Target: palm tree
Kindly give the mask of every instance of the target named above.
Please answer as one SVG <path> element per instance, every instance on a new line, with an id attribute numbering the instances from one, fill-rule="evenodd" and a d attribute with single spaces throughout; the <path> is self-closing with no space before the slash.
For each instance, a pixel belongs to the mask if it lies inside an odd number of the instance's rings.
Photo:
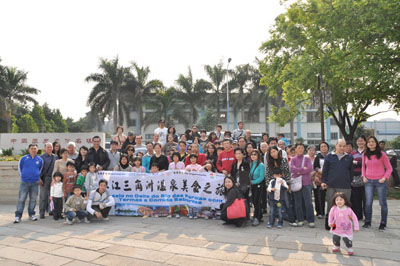
<path id="1" fill-rule="evenodd" d="M 177 96 L 187 105 L 189 105 L 190 110 L 191 124 L 194 124 L 197 120 L 198 114 L 197 107 L 201 107 L 205 105 L 205 98 L 208 90 L 212 89 L 212 84 L 205 80 L 201 79 L 194 82 L 191 70 L 189 66 L 187 76 L 180 74 L 176 82 L 178 86 L 177 91 Z"/>
<path id="2" fill-rule="evenodd" d="M 25 83 L 27 79 L 27 72 L 21 71 L 14 67 L 6 67 L 0 67 L 0 104 L 3 110 L 4 116 L 7 123 L 7 132 L 11 132 L 11 119 L 16 103 L 25 104 L 29 102 L 37 104 L 37 101 L 30 95 L 36 95 L 40 92 L 39 90 L 29 86 Z"/>
<path id="3" fill-rule="evenodd" d="M 121 66 L 120 67 L 118 55 L 115 59 L 109 60 L 101 58 L 100 60 L 99 67 L 100 73 L 94 73 L 85 78 L 85 82 L 95 82 L 96 84 L 92 89 L 88 99 L 88 104 L 92 110 L 99 110 L 102 118 L 103 119 L 108 116 L 113 116 L 114 129 L 120 124 L 123 124 L 124 118 L 127 114 L 123 112 L 124 106 L 126 102 L 122 96 L 125 94 L 123 92 L 126 87 L 126 78 L 129 72 L 129 68 Z"/>
<path id="4" fill-rule="evenodd" d="M 173 120 L 177 119 L 187 125 L 187 121 L 184 116 L 184 112 L 181 112 L 182 106 L 178 103 L 177 92 L 174 87 L 167 88 L 169 89 L 163 88 L 159 89 L 155 94 L 149 95 L 146 105 L 154 110 L 152 112 L 145 115 L 144 119 L 145 129 L 148 125 L 159 122 L 160 117 L 166 120 L 167 125 L 173 124 Z"/>
<path id="5" fill-rule="evenodd" d="M 141 130 L 144 125 L 144 118 L 143 109 L 144 105 L 147 101 L 149 99 L 150 95 L 155 93 L 159 89 L 163 88 L 163 83 L 159 80 L 155 79 L 148 81 L 150 71 L 149 67 L 139 67 L 137 63 L 133 62 L 132 66 L 134 73 L 130 72 L 129 77 L 127 81 L 127 90 L 129 95 L 133 96 L 134 102 L 137 108 L 137 113 L 136 126 L 138 134 L 141 134 Z"/>
<path id="6" fill-rule="evenodd" d="M 217 123 L 219 123 L 220 115 L 220 95 L 222 87 L 223 82 L 226 74 L 226 69 L 223 68 L 223 63 L 221 62 L 218 64 L 213 66 L 207 65 L 206 64 L 204 68 L 211 81 L 212 87 L 213 88 L 211 88 L 214 93 L 210 99 L 214 106 L 216 106 L 217 110 Z"/>

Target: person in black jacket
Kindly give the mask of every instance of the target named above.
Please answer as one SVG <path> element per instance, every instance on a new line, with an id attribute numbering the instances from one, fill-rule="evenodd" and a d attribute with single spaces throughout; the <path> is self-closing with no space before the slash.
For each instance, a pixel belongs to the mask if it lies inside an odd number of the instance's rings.
<path id="1" fill-rule="evenodd" d="M 250 164 L 244 159 L 245 153 L 243 149 L 239 147 L 238 147 L 234 149 L 236 160 L 236 161 L 232 166 L 231 174 L 239 188 L 239 189 L 244 196 L 247 201 L 247 204 L 249 204 L 249 200 L 250 180 Z"/>
<path id="2" fill-rule="evenodd" d="M 169 166 L 169 162 L 167 157 L 161 153 L 161 150 L 162 146 L 160 143 L 156 143 L 152 145 L 155 152 L 155 154 L 151 157 L 150 161 L 150 165 L 153 165 L 155 162 L 159 167 L 159 171 L 164 171 L 168 170 Z"/>
<path id="3" fill-rule="evenodd" d="M 249 210 L 250 209 L 246 208 L 246 217 L 242 218 L 234 219 L 228 219 L 227 212 L 228 207 L 232 205 L 236 199 L 243 199 L 244 197 L 242 193 L 240 191 L 234 180 L 231 176 L 226 176 L 224 180 L 225 191 L 225 195 L 226 201 L 225 203 L 221 205 L 221 220 L 225 221 L 224 225 L 225 224 L 234 224 L 238 227 L 245 225 L 246 220 L 249 215 Z"/>
<path id="4" fill-rule="evenodd" d="M 390 160 L 390 162 L 392 166 L 393 169 L 392 174 L 394 182 L 394 188 L 399 189 L 400 189 L 400 182 L 399 175 L 397 169 L 397 160 L 398 160 L 396 155 L 393 155 Z"/>
<path id="5" fill-rule="evenodd" d="M 88 151 L 89 151 L 87 147 L 85 146 L 81 146 L 79 150 L 79 152 L 78 156 L 75 160 L 75 165 L 77 173 L 80 173 L 81 169 L 81 168 L 83 165 L 87 165 L 89 164 L 88 157 Z"/>
<path id="6" fill-rule="evenodd" d="M 107 169 L 108 167 L 110 162 L 107 151 L 100 146 L 101 140 L 99 136 L 95 136 L 92 138 L 93 146 L 93 147 L 89 149 L 89 151 L 87 157 L 88 161 L 91 162 L 95 163 L 97 169 L 100 170 Z"/>
<path id="7" fill-rule="evenodd" d="M 212 161 L 215 168 L 216 168 L 216 166 L 218 158 L 217 151 L 215 145 L 212 143 L 208 143 L 206 146 L 206 160 L 208 160 Z"/>

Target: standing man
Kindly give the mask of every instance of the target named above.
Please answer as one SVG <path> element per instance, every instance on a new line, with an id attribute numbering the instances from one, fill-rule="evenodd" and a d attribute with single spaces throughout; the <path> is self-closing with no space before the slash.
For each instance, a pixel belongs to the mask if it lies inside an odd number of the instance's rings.
<path id="1" fill-rule="evenodd" d="M 218 171 L 226 175 L 231 173 L 232 165 L 235 163 L 236 159 L 234 152 L 232 149 L 231 139 L 224 139 L 223 143 L 224 150 L 219 154 L 217 162 L 217 167 Z"/>
<path id="2" fill-rule="evenodd" d="M 249 130 L 245 130 L 245 137 L 246 143 L 251 143 L 254 149 L 256 149 L 257 146 L 255 141 L 251 139 L 251 131 Z"/>
<path id="3" fill-rule="evenodd" d="M 57 159 L 57 155 L 52 153 L 53 147 L 52 143 L 46 142 L 44 149 L 45 153 L 40 156 L 43 161 L 43 166 L 41 171 L 39 184 L 40 186 L 40 196 L 39 207 L 40 219 L 45 219 L 45 213 L 49 208 L 50 187 L 52 180 L 52 173 L 54 168 L 54 164 Z"/>
<path id="4" fill-rule="evenodd" d="M 119 163 L 120 158 L 120 154 L 118 151 L 118 149 L 119 145 L 117 141 L 113 140 L 110 143 L 111 150 L 109 151 L 108 152 L 108 156 L 110 161 L 109 165 L 107 169 L 109 171 L 113 171 L 115 166 Z"/>
<path id="5" fill-rule="evenodd" d="M 233 131 L 233 137 L 232 135 L 233 140 L 238 140 L 239 137 L 244 136 L 245 136 L 244 124 L 241 120 L 239 123 L 238 121 L 238 128 Z"/>
<path id="6" fill-rule="evenodd" d="M 222 132 L 222 125 L 218 124 L 216 127 L 216 131 L 215 132 L 217 137 L 221 142 L 224 138 L 224 136 Z"/>
<path id="7" fill-rule="evenodd" d="M 135 155 L 140 152 L 144 153 L 142 154 L 144 155 L 147 153 L 147 149 L 145 145 L 143 145 L 142 141 L 142 137 L 141 135 L 137 135 L 135 139 L 136 143 L 136 145 L 134 145 L 135 151 Z"/>
<path id="8" fill-rule="evenodd" d="M 87 154 L 88 160 L 89 162 L 93 162 L 98 170 L 104 170 L 108 169 L 110 162 L 107 151 L 106 151 L 100 146 L 101 140 L 99 136 L 95 136 L 92 138 L 93 146 L 93 147 L 89 149 L 88 156 Z"/>
<path id="9" fill-rule="evenodd" d="M 74 160 L 78 157 L 79 154 L 78 153 L 76 150 L 76 146 L 74 142 L 69 142 L 67 145 L 68 154 L 68 158 Z"/>
<path id="10" fill-rule="evenodd" d="M 39 183 L 41 172 L 43 165 L 43 160 L 37 155 L 38 151 L 38 146 L 35 144 L 28 145 L 29 153 L 21 158 L 19 162 L 18 169 L 19 173 L 21 177 L 21 183 L 19 189 L 19 194 L 18 201 L 15 214 L 15 218 L 14 223 L 20 223 L 23 212 L 25 205 L 26 199 L 29 193 L 29 202 L 28 209 L 29 219 L 32 221 L 36 221 L 35 213 L 36 201 L 38 194 L 39 187 Z"/>
<path id="11" fill-rule="evenodd" d="M 128 145 L 135 145 L 135 141 L 134 132 L 130 131 L 129 133 L 128 131 L 128 136 L 124 143 L 123 144 L 121 150 L 121 152 L 126 153 L 126 149 Z"/>
<path id="12" fill-rule="evenodd" d="M 353 169 L 353 156 L 349 155 L 345 153 L 346 143 L 345 139 L 339 139 L 335 146 L 335 150 L 330 153 L 326 155 L 324 162 L 322 176 L 322 180 L 321 189 L 327 189 L 326 198 L 328 205 L 327 213 L 329 213 L 332 206 L 332 201 L 334 196 L 336 192 L 341 192 L 345 194 L 348 199 L 350 199 L 351 193 L 351 185 Z M 328 231 L 330 227 L 327 225 L 328 217 L 326 217 L 326 221 L 325 226 Z"/>
<path id="13" fill-rule="evenodd" d="M 159 142 L 163 147 L 166 143 L 167 139 L 168 130 L 165 126 L 165 121 L 164 119 L 160 119 L 158 123 L 159 127 L 154 130 L 154 135 L 158 134 L 159 138 L 157 142 Z"/>
<path id="14" fill-rule="evenodd" d="M 193 125 L 192 128 L 192 139 L 196 137 L 201 138 L 201 134 L 200 136 L 199 131 L 197 125 Z"/>
<path id="15" fill-rule="evenodd" d="M 147 142 L 146 144 L 147 152 L 142 158 L 142 166 L 145 167 L 147 173 L 150 173 L 150 167 L 151 169 L 150 162 L 152 155 L 153 157 L 154 152 L 153 147 L 153 143 L 151 142 Z"/>

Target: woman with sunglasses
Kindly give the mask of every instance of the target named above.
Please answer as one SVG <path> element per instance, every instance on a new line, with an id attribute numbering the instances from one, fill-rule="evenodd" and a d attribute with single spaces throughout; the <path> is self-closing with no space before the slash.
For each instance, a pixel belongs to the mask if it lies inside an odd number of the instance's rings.
<path id="1" fill-rule="evenodd" d="M 128 159 L 130 165 L 133 165 L 134 157 L 135 149 L 133 145 L 128 145 L 126 149 L 126 152 Z"/>
<path id="2" fill-rule="evenodd" d="M 265 190 L 265 184 L 264 180 L 265 174 L 265 169 L 264 165 L 261 161 L 262 159 L 259 150 L 253 150 L 250 156 L 251 160 L 250 167 L 250 178 L 252 186 L 251 185 L 252 193 L 252 200 L 254 207 L 254 217 L 252 225 L 257 227 L 261 221 L 262 223 L 261 195 L 263 190 Z"/>

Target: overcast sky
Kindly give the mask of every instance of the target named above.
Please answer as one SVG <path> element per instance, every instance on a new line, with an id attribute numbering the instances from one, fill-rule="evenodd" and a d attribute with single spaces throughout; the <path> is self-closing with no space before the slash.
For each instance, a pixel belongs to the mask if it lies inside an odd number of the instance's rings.
<path id="1" fill-rule="evenodd" d="M 255 57 L 262 58 L 258 50 L 262 42 L 268 39 L 269 35 L 268 31 L 276 16 L 285 11 L 279 0 L 227 1 L 223 0 L 181 1 L 176 0 L 162 1 L 149 0 L 143 1 L 37 1 L 1 0 L 0 5 L 0 57 L 4 65 L 14 66 L 29 72 L 27 84 L 41 90 L 37 98 L 40 103 L 48 102 L 51 108 L 59 108 L 64 116 L 79 119 L 89 110 L 86 101 L 93 83 L 87 83 L 83 80 L 91 73 L 98 72 L 99 57 L 110 59 L 118 55 L 122 64 L 127 65 L 134 60 L 140 65 L 150 66 L 152 78 L 161 79 L 166 86 L 172 86 L 180 73 L 186 74 L 188 66 L 191 66 L 194 78 L 207 78 L 202 68 L 207 64 L 216 64 L 222 60 L 226 63 L 228 57 L 232 58 L 231 66 L 254 62 Z M 400 119 L 393 111 L 374 117 L 373 120 L 388 117 Z M 387 109 L 387 105 L 370 110 L 374 112 Z"/>

